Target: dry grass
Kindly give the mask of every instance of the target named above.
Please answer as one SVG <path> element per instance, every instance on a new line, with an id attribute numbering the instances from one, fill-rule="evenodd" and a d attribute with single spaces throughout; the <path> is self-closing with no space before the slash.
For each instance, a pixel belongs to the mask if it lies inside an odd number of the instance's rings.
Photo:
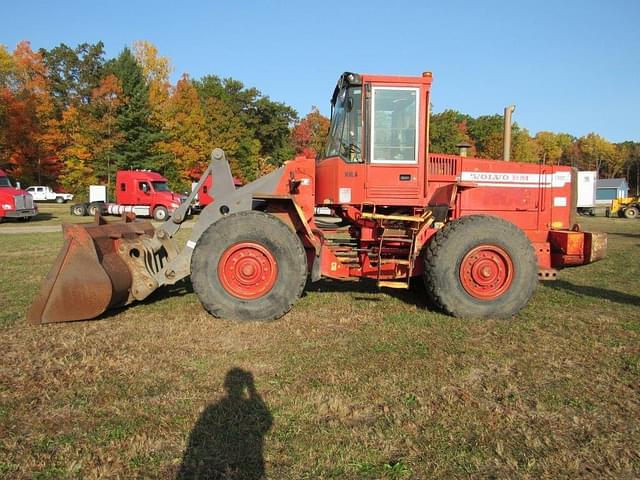
<path id="1" fill-rule="evenodd" d="M 0 305 L 0 475 L 9 478 L 189 478 L 226 464 L 228 478 L 257 478 L 263 468 L 269 478 L 357 478 L 546 477 L 637 478 L 640 474 L 640 221 L 588 219 L 586 227 L 611 231 L 609 259 L 599 263 L 562 272 L 560 281 L 540 287 L 531 304 L 514 321 L 461 321 L 425 309 L 421 299 L 409 293 L 376 292 L 365 285 L 324 282 L 314 285 L 288 316 L 268 324 L 243 324 L 211 319 L 186 285 L 98 321 L 35 327 L 25 325 L 23 314 L 60 245 L 60 234 L 2 236 Z M 256 396 L 225 397 L 224 377 L 236 367 L 254 375 Z M 233 462 L 239 457 L 255 458 L 244 467 Z"/>
<path id="2" fill-rule="evenodd" d="M 24 222 L 19 220 L 9 219 L 0 224 L 0 232 L 4 229 L 11 227 L 44 225 L 60 225 L 63 223 L 87 223 L 93 221 L 92 217 L 80 217 L 71 215 L 70 208 L 73 202 L 69 202 L 65 204 L 47 203 L 37 202 L 38 214 L 31 218 L 29 222 Z"/>

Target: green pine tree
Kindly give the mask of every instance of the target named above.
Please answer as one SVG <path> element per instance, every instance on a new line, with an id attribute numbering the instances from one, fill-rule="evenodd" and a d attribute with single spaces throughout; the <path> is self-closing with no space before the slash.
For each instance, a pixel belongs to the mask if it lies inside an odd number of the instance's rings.
<path id="1" fill-rule="evenodd" d="M 115 147 L 113 157 L 119 169 L 140 168 L 151 169 L 163 173 L 169 162 L 166 155 L 158 151 L 156 147 L 157 143 L 164 138 L 160 128 L 151 122 L 151 110 L 149 102 L 149 90 L 142 69 L 129 49 L 125 48 L 118 57 L 108 65 L 111 72 L 117 76 L 121 83 L 125 100 L 119 109 L 116 120 L 119 130 L 123 132 L 124 140 Z"/>

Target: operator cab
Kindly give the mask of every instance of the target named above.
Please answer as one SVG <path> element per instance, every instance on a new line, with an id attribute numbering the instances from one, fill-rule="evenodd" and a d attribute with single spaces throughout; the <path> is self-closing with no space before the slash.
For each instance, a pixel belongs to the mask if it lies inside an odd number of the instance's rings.
<path id="1" fill-rule="evenodd" d="M 341 77 L 334 91 L 331 102 L 332 108 L 330 131 L 324 153 L 323 158 L 339 157 L 349 163 L 362 163 L 362 131 L 363 127 L 362 116 L 362 87 L 359 76 L 345 72 Z"/>
<path id="2" fill-rule="evenodd" d="M 319 202 L 331 205 L 372 203 L 378 205 L 417 205 L 423 203 L 425 194 L 424 169 L 426 154 L 426 134 L 428 126 L 428 101 L 432 75 L 426 74 L 421 77 L 397 77 L 362 75 L 346 72 L 339 79 L 331 100 L 332 109 L 330 131 L 325 149 L 318 157 L 316 196 Z"/>

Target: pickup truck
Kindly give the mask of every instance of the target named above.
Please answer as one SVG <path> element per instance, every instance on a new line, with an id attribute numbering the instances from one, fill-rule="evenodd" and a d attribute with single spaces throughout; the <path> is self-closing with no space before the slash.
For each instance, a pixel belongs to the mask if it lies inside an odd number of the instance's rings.
<path id="1" fill-rule="evenodd" d="M 34 200 L 41 202 L 50 201 L 54 201 L 57 203 L 65 203 L 73 199 L 73 194 L 63 193 L 57 193 L 49 187 L 45 186 L 29 186 L 26 191 L 31 194 Z"/>

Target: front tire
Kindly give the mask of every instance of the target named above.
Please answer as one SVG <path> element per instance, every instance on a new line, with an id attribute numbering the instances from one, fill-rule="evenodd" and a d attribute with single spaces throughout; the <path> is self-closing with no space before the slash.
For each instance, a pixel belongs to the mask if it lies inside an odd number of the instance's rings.
<path id="1" fill-rule="evenodd" d="M 153 211 L 153 217 L 156 221 L 163 222 L 168 218 L 168 211 L 166 207 L 162 206 L 157 206 Z"/>
<path id="2" fill-rule="evenodd" d="M 191 258 L 191 278 L 194 289 L 205 309 L 215 317 L 248 321 L 267 321 L 276 319 L 288 312 L 301 295 L 307 278 L 307 264 L 305 250 L 298 236 L 285 224 L 273 215 L 256 211 L 245 211 L 225 216 L 207 228 L 198 241 Z"/>
<path id="3" fill-rule="evenodd" d="M 634 219 L 638 217 L 639 212 L 637 208 L 633 206 L 629 206 L 631 207 L 627 207 L 624 211 L 624 214 L 625 218 L 630 219 Z"/>
<path id="4" fill-rule="evenodd" d="M 446 225 L 438 232 L 429 244 L 425 253 L 425 283 L 428 294 L 432 301 L 447 313 L 457 317 L 473 317 L 480 318 L 491 317 L 506 318 L 515 315 L 529 302 L 537 285 L 537 259 L 531 243 L 522 230 L 511 223 L 500 218 L 481 215 L 474 215 L 461 218 Z"/>

